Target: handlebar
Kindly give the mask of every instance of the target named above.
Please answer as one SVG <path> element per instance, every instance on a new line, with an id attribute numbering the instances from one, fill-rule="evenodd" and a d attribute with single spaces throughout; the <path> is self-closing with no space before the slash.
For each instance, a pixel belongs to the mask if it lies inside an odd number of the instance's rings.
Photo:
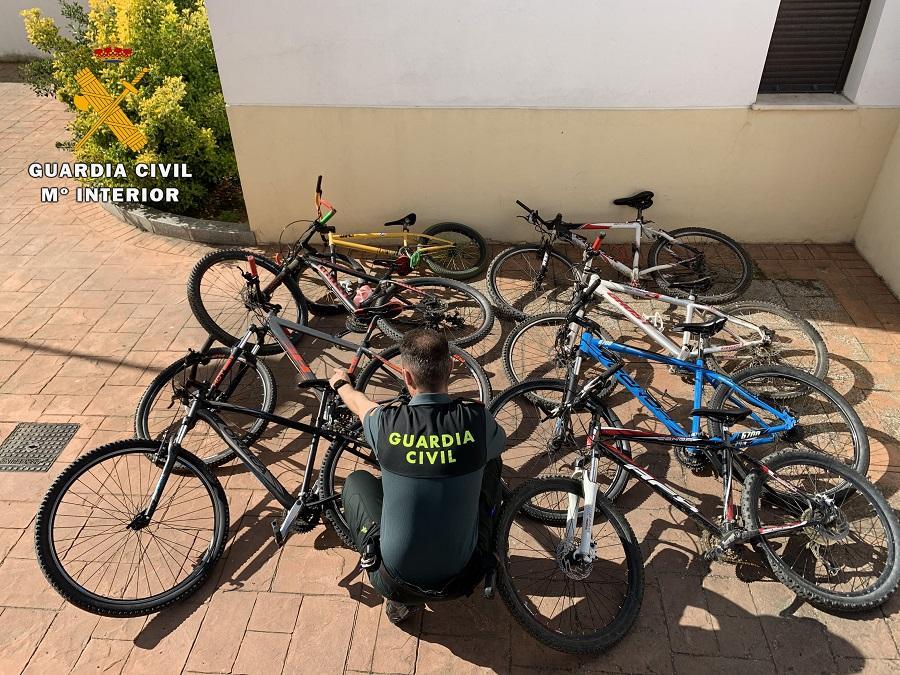
<path id="1" fill-rule="evenodd" d="M 530 208 L 521 201 L 520 200 L 516 200 L 516 204 L 520 206 L 523 209 L 531 213 L 532 211 Z"/>

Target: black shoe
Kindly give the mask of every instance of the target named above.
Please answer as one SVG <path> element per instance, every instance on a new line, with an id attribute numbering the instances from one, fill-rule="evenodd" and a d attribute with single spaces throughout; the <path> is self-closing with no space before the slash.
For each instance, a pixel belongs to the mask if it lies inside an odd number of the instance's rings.
<path id="1" fill-rule="evenodd" d="M 397 625 L 401 624 L 423 608 L 422 604 L 412 605 L 408 605 L 393 601 L 387 600 L 385 604 L 385 612 L 392 624 Z"/>

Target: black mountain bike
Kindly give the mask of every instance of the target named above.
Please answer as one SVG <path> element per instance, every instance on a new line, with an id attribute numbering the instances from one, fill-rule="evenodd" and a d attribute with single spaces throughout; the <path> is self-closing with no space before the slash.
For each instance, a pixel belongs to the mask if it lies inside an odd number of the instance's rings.
<path id="1" fill-rule="evenodd" d="M 469 285 L 453 279 L 422 277 L 399 280 L 411 272 L 410 262 L 402 257 L 371 260 L 372 264 L 386 269 L 381 276 L 366 273 L 358 262 L 333 250 L 319 252 L 309 243 L 317 235 L 327 244 L 327 235 L 334 232 L 334 227 L 327 224 L 336 211 L 321 198 L 321 175 L 316 189 L 318 214 L 284 259 L 273 260 L 250 251 L 230 249 L 210 252 L 196 263 L 187 282 L 188 300 L 194 316 L 210 335 L 226 346 L 234 345 L 252 322 L 262 320 L 257 310 L 261 303 L 279 304 L 284 315 L 302 324 L 307 321 L 307 306 L 316 314 L 350 313 L 348 327 L 364 332 L 365 324 L 354 320 L 357 310 L 371 306 L 391 305 L 395 311 L 379 318 L 379 328 L 393 340 L 400 340 L 405 332 L 415 327 L 427 326 L 443 332 L 449 341 L 462 347 L 476 343 L 489 333 L 494 321 L 493 309 L 485 297 Z M 258 352 L 263 356 L 278 353 L 277 345 L 267 345 Z M 255 268 L 250 270 L 250 259 L 255 260 Z M 323 203 L 330 209 L 322 214 Z"/>
<path id="2" fill-rule="evenodd" d="M 316 392 L 320 403 L 312 425 L 224 401 L 219 391 L 238 361 L 228 358 L 210 384 L 190 391 L 187 412 L 175 431 L 162 440 L 130 439 L 107 444 L 83 455 L 61 473 L 45 495 L 35 522 L 35 542 L 38 561 L 46 578 L 62 597 L 81 609 L 105 616 L 128 617 L 159 611 L 195 592 L 209 575 L 225 548 L 229 524 L 228 502 L 220 482 L 201 459 L 180 444 L 197 423 L 207 424 L 283 507 L 282 517 L 272 520 L 273 537 L 280 547 L 293 531 L 308 532 L 319 522 L 322 511 L 337 507 L 341 495 L 313 476 L 318 447 L 323 438 L 366 463 L 378 462 L 359 435 L 359 422 L 343 407 L 326 382 L 301 369 L 300 386 Z M 485 577 L 485 594 L 492 597 L 495 580 L 510 611 L 528 632 L 556 649 L 582 653 L 601 651 L 623 637 L 636 618 L 643 592 L 643 558 L 630 526 L 602 496 L 591 502 L 588 519 L 552 522 L 533 520 L 523 509 L 535 503 L 555 510 L 563 503 L 576 503 L 577 512 L 589 512 L 578 482 L 566 479 L 528 482 L 501 507 L 495 543 L 500 564 Z M 244 415 L 312 435 L 300 489 L 292 495 L 231 429 L 222 414 Z M 290 341 L 276 330 L 271 331 L 290 355 Z"/>
<path id="3" fill-rule="evenodd" d="M 630 266 L 615 259 L 605 252 L 598 253 L 613 269 L 626 276 L 632 284 L 639 285 L 650 277 L 663 292 L 685 299 L 691 293 L 698 302 L 716 304 L 732 300 L 744 292 L 752 280 L 753 264 L 745 250 L 731 238 L 714 230 L 698 227 L 684 227 L 667 232 L 652 226 L 653 221 L 644 219 L 643 212 L 653 204 L 653 192 L 644 191 L 629 197 L 616 199 L 613 203 L 633 207 L 637 212 L 635 219 L 622 223 L 566 223 L 559 214 L 549 222 L 520 201 L 515 202 L 529 214 L 521 217 L 533 225 L 542 238 L 540 244 L 526 244 L 510 247 L 499 253 L 490 264 L 487 274 L 488 290 L 498 312 L 506 317 L 520 321 L 535 314 L 565 311 L 572 298 L 571 289 L 578 273 L 575 264 L 554 246 L 558 242 L 570 244 L 583 251 L 588 248 L 588 241 L 574 230 L 606 231 L 624 229 L 633 230 L 633 257 Z M 641 243 L 645 237 L 652 240 L 645 267 L 641 268 Z"/>

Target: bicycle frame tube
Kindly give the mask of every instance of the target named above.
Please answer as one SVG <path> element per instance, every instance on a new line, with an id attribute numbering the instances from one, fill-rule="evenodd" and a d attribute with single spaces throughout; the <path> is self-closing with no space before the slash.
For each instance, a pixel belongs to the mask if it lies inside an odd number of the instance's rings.
<path id="1" fill-rule="evenodd" d="M 417 249 L 424 253 L 429 253 L 452 248 L 456 245 L 452 241 L 432 235 L 405 231 L 401 232 L 381 232 L 340 234 L 329 234 L 329 245 L 340 246 L 348 249 L 380 254 L 392 255 L 397 253 L 396 249 L 386 248 L 369 243 L 365 243 L 355 240 L 374 241 L 380 240 L 391 241 L 396 241 L 404 248 L 408 248 L 412 237 Z M 423 243 L 423 239 L 433 243 Z"/>
<path id="2" fill-rule="evenodd" d="M 712 385 L 725 384 L 731 388 L 735 394 L 748 403 L 776 417 L 781 423 L 771 427 L 755 412 L 751 413 L 751 418 L 764 428 L 757 431 L 733 433 L 730 440 L 738 447 L 746 447 L 770 442 L 770 436 L 793 428 L 797 422 L 792 416 L 764 402 L 726 376 L 706 368 L 700 363 L 694 363 L 605 340 L 586 331 L 582 333 L 579 352 L 597 360 L 606 367 L 611 367 L 615 363 L 603 350 L 609 351 L 644 360 L 660 363 L 693 372 L 695 377 L 694 406 L 701 407 L 703 389 L 707 381 Z M 622 370 L 618 370 L 613 376 L 633 395 L 675 436 L 686 436 L 687 432 L 666 412 L 655 398 Z M 696 435 L 700 432 L 699 417 L 693 417 L 692 433 Z"/>

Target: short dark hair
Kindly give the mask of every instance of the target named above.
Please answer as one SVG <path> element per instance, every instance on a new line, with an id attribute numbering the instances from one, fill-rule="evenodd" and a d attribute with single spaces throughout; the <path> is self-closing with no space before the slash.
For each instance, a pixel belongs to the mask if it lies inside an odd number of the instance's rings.
<path id="1" fill-rule="evenodd" d="M 440 332 L 427 328 L 417 328 L 406 333 L 401 341 L 400 350 L 403 365 L 411 374 L 417 388 L 432 391 L 445 389 L 448 383 L 451 367 L 449 346 L 446 337 Z"/>

